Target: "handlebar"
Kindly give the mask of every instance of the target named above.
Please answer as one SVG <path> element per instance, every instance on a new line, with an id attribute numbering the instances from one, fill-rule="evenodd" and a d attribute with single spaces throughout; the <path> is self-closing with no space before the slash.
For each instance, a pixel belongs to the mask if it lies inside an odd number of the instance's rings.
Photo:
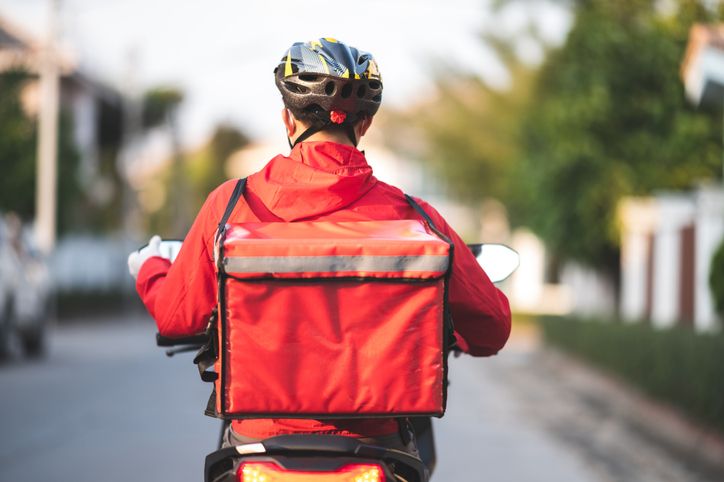
<path id="1" fill-rule="evenodd" d="M 181 337 L 167 337 L 157 333 L 156 336 L 156 344 L 160 347 L 170 347 L 182 345 L 193 345 L 197 346 L 205 344 L 208 340 L 208 335 L 205 333 L 189 336 Z"/>

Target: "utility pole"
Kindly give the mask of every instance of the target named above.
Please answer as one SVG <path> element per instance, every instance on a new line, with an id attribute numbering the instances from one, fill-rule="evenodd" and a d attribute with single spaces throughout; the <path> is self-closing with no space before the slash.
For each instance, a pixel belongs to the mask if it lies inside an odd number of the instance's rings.
<path id="1" fill-rule="evenodd" d="M 56 238 L 57 212 L 57 154 L 58 132 L 59 84 L 59 69 L 56 51 L 57 27 L 59 0 L 49 0 L 49 13 L 47 38 L 41 54 L 40 65 L 40 92 L 39 127 L 37 149 L 36 202 L 35 228 L 38 246 L 46 255 L 54 249 Z"/>
<path id="2" fill-rule="evenodd" d="M 138 144 L 142 128 L 142 102 L 139 94 L 137 81 L 139 66 L 139 53 L 137 47 L 132 47 L 127 54 L 127 60 L 126 75 L 123 92 L 123 121 L 122 148 L 117 161 L 117 168 L 122 181 L 122 216 L 123 228 L 127 238 L 137 242 L 140 234 L 140 218 L 134 190 L 131 186 L 132 171 L 134 162 L 139 153 Z"/>

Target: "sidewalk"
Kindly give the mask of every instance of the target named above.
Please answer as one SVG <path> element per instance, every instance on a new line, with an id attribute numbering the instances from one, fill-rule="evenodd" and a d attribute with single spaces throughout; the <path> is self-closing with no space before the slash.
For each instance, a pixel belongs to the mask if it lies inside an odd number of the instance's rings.
<path id="1" fill-rule="evenodd" d="M 532 327 L 526 327 L 512 337 L 509 358 L 519 358 L 518 363 L 511 364 L 503 353 L 496 364 L 506 368 L 498 370 L 499 376 L 506 376 L 513 389 L 521 394 L 522 410 L 581 456 L 603 480 L 650 481 L 724 480 L 724 441 L 721 435 L 687 418 L 671 407 L 651 399 L 632 386 L 560 351 L 543 346 Z"/>

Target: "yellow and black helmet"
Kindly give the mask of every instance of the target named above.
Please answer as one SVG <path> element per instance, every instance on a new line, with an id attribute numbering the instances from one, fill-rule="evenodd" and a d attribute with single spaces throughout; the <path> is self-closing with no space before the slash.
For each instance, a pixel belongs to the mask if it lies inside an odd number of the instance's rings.
<path id="1" fill-rule="evenodd" d="M 304 138 L 331 125 L 351 126 L 362 117 L 375 115 L 381 103 L 383 87 L 380 72 L 372 55 L 331 38 L 321 38 L 313 41 L 294 43 L 288 50 L 275 70 L 275 82 L 282 95 L 284 103 L 298 118 L 311 122 L 314 131 L 305 134 Z M 352 141 L 356 144 L 353 133 Z"/>

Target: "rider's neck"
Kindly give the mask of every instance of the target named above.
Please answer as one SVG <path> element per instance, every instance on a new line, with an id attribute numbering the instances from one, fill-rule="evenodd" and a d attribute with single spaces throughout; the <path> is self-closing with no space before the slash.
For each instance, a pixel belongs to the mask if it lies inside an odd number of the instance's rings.
<path id="1" fill-rule="evenodd" d="M 338 130 L 331 131 L 321 131 L 314 134 L 305 140 L 305 142 L 331 142 L 350 146 L 355 147 L 347 135 L 347 134 L 342 131 Z"/>

